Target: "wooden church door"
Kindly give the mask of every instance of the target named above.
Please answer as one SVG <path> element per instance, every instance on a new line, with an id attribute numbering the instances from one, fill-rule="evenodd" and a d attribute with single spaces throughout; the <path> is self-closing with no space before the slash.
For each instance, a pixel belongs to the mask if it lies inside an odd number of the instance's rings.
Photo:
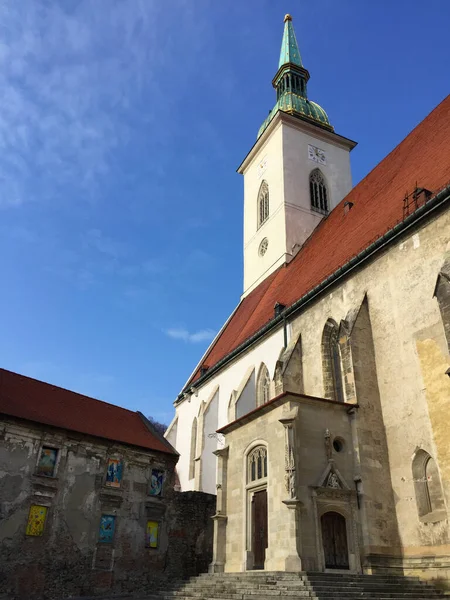
<path id="1" fill-rule="evenodd" d="M 321 517 L 322 535 L 325 563 L 325 568 L 332 569 L 349 569 L 347 538 L 346 527 L 346 522 L 344 517 L 338 513 L 334 512 L 327 512 Z"/>
<path id="2" fill-rule="evenodd" d="M 252 540 L 254 559 L 254 569 L 264 569 L 265 557 L 266 550 L 268 543 L 268 530 L 267 495 L 267 490 L 263 490 L 254 493 L 252 500 Z"/>

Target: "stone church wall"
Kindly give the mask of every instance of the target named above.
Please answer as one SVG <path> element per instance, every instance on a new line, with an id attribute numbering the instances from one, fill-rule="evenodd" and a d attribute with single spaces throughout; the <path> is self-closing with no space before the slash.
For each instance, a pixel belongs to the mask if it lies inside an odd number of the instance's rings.
<path id="1" fill-rule="evenodd" d="M 450 361 L 444 325 L 447 304 L 445 292 L 434 298 L 437 280 L 450 251 L 450 215 L 449 211 L 441 213 L 399 240 L 313 302 L 288 323 L 288 342 L 301 336 L 303 393 L 321 397 L 325 394 L 322 355 L 322 333 L 327 320 L 332 319 L 338 325 L 346 402 L 359 404 L 353 428 L 359 466 L 362 522 L 363 558 L 366 569 L 382 564 L 403 565 L 412 572 L 420 557 L 433 556 L 433 567 L 426 572 L 436 578 L 448 578 L 447 567 L 450 555 L 449 526 L 446 518 L 433 522 L 419 518 L 412 466 L 414 457 L 420 449 L 429 454 L 436 462 L 446 511 L 450 501 L 450 446 L 448 442 L 448 400 L 450 396 L 450 377 L 446 374 Z M 272 379 L 283 348 L 283 331 L 281 327 L 224 369 L 196 392 L 200 400 L 214 386 L 219 386 L 219 428 L 228 423 L 227 409 L 231 391 L 238 388 L 246 372 L 253 366 L 257 372 L 262 361 L 266 364 Z M 193 409 L 184 400 L 176 409 L 180 416 Z M 175 445 L 183 457 L 183 444 L 180 438 Z M 199 400 L 192 394 L 190 404 Z M 215 473 L 210 480 L 215 485 Z"/>
<path id="2" fill-rule="evenodd" d="M 323 375 L 320 354 L 320 334 L 327 319 L 332 318 L 339 323 L 355 320 L 355 312 L 360 311 L 350 337 L 351 354 L 350 377 L 354 379 L 356 390 L 355 399 L 361 407 L 357 413 L 355 430 L 360 457 L 365 516 L 363 528 L 364 548 L 367 568 L 374 564 L 404 565 L 412 574 L 420 557 L 433 556 L 434 567 L 427 570 L 428 576 L 446 579 L 450 553 L 448 521 L 446 517 L 435 522 L 426 522 L 419 518 L 412 469 L 413 456 L 421 448 L 437 462 L 446 507 L 450 501 L 450 460 L 448 440 L 448 399 L 450 395 L 450 379 L 445 373 L 450 364 L 443 324 L 437 300 L 433 296 L 437 278 L 449 247 L 450 215 L 447 211 L 389 249 L 302 313 L 292 324 L 292 335 L 301 333 L 303 341 L 305 392 L 315 395 L 323 395 Z"/>
<path id="3" fill-rule="evenodd" d="M 226 496 L 225 501 L 227 522 L 225 539 L 219 543 L 225 543 L 226 571 L 242 571 L 252 567 L 251 536 L 251 494 L 253 490 L 267 489 L 268 503 L 268 544 L 265 569 L 273 571 L 290 570 L 290 560 L 296 547 L 301 559 L 301 568 L 305 570 L 319 570 L 321 548 L 317 520 L 322 506 L 342 507 L 348 518 L 354 509 L 356 495 L 353 482 L 353 452 L 350 421 L 345 406 L 306 398 L 291 399 L 289 395 L 281 405 L 265 409 L 261 415 L 225 433 L 225 443 L 228 447 L 228 456 L 226 460 Z M 320 499 L 316 502 L 311 491 L 316 487 L 321 488 L 329 461 L 326 452 L 324 435 L 327 429 L 343 443 L 342 452 L 333 452 L 332 460 L 349 489 L 340 490 L 344 497 L 336 502 L 328 498 L 325 505 Z M 291 510 L 283 502 L 291 499 L 286 484 L 285 429 L 281 421 L 291 410 L 299 410 L 295 420 L 296 438 L 295 450 L 296 498 L 299 502 L 297 516 L 299 523 L 297 532 L 292 530 Z M 267 447 L 268 465 L 268 477 L 253 484 L 249 483 L 247 457 L 253 448 L 260 445 Z M 359 571 L 357 531 L 348 537 L 353 571 Z"/>
<path id="4" fill-rule="evenodd" d="M 209 517 L 215 512 L 215 497 L 196 492 L 178 493 L 173 491 L 174 484 L 176 456 L 137 448 L 25 422 L 5 418 L 0 421 L 0 589 L 21 600 L 62 598 L 108 592 L 112 593 L 148 591 L 159 581 L 193 575 L 205 570 L 211 560 L 212 528 Z M 41 445 L 59 449 L 55 477 L 36 475 Z M 47 513 L 42 535 L 28 535 L 27 524 L 31 505 L 46 507 Z M 107 462 L 110 457 L 121 459 L 123 466 L 123 477 L 118 488 L 105 486 Z M 162 496 L 150 495 L 152 469 L 165 472 Z M 101 541 L 100 524 L 103 515 L 115 518 L 110 542 Z M 155 544 L 146 536 L 148 520 L 158 524 L 159 530 Z"/>

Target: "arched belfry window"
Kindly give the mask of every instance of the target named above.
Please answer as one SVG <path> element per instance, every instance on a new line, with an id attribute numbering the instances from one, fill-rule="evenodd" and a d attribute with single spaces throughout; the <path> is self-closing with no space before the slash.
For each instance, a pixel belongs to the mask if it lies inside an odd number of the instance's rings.
<path id="1" fill-rule="evenodd" d="M 267 448 L 264 446 L 258 446 L 249 453 L 248 458 L 248 462 L 247 466 L 248 470 L 248 483 L 254 482 L 267 477 Z"/>
<path id="2" fill-rule="evenodd" d="M 257 383 L 256 406 L 259 407 L 266 403 L 270 400 L 270 378 L 268 370 L 264 363 L 263 363 L 260 368 Z"/>
<path id="3" fill-rule="evenodd" d="M 341 402 L 344 402 L 344 397 L 342 373 L 337 323 L 333 319 L 329 319 L 325 325 L 322 337 L 322 359 L 324 383 L 324 397 Z"/>
<path id="4" fill-rule="evenodd" d="M 261 184 L 258 195 L 258 199 L 257 203 L 258 209 L 258 228 L 262 226 L 264 222 L 268 219 L 269 215 L 269 188 L 267 182 L 264 180 Z"/>
<path id="5" fill-rule="evenodd" d="M 438 511 L 443 511 L 445 507 L 440 479 L 438 469 L 434 460 L 425 450 L 419 449 L 415 454 L 412 465 L 412 471 L 417 504 L 418 516 L 426 520 L 427 515 L 436 517 Z"/>
<path id="6" fill-rule="evenodd" d="M 314 169 L 310 174 L 309 182 L 310 184 L 310 189 L 311 207 L 315 210 L 324 214 L 328 214 L 329 210 L 329 203 L 327 187 L 324 176 L 319 169 Z"/>

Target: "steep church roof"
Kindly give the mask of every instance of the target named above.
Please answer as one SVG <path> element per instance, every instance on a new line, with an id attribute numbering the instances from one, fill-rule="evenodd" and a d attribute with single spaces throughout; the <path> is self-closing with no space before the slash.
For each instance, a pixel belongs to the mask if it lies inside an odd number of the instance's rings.
<path id="1" fill-rule="evenodd" d="M 450 96 L 448 96 L 385 158 L 343 199 L 327 217 L 323 219 L 292 261 L 271 274 L 240 303 L 223 329 L 211 345 L 202 360 L 202 365 L 208 365 L 208 371 L 201 376 L 206 378 L 213 368 L 253 338 L 257 338 L 274 317 L 274 305 L 278 302 L 289 308 L 339 271 L 352 260 L 357 264 L 360 260 L 355 258 L 368 249 L 388 232 L 407 223 L 404 212 L 405 191 L 413 192 L 416 186 L 431 191 L 433 196 L 450 184 Z M 200 365 L 189 381 L 185 389 L 201 378 Z M 432 197 L 426 204 L 431 205 Z"/>
<path id="2" fill-rule="evenodd" d="M 34 379 L 0 368 L 0 414 L 6 415 L 38 423 L 140 447 L 147 449 L 177 455 L 172 447 L 163 437 L 151 432 L 141 414 L 101 401 Z"/>

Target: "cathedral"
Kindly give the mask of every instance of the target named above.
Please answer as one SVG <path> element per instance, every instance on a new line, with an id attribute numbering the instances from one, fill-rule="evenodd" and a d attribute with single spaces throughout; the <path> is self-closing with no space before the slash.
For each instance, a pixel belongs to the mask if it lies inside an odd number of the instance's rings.
<path id="1" fill-rule="evenodd" d="M 165 435 L 180 454 L 177 469 L 181 489 L 217 494 L 212 572 L 240 572 L 248 570 L 407 574 L 450 583 L 450 445 L 448 436 L 450 388 L 450 96 L 445 99 L 407 137 L 356 186 L 352 187 L 350 153 L 357 143 L 336 132 L 325 110 L 309 98 L 309 73 L 302 61 L 291 16 L 286 14 L 278 69 L 272 81 L 277 103 L 262 124 L 254 144 L 237 170 L 244 178 L 244 282 L 241 300 L 209 347 L 175 401 L 175 416 Z"/>

